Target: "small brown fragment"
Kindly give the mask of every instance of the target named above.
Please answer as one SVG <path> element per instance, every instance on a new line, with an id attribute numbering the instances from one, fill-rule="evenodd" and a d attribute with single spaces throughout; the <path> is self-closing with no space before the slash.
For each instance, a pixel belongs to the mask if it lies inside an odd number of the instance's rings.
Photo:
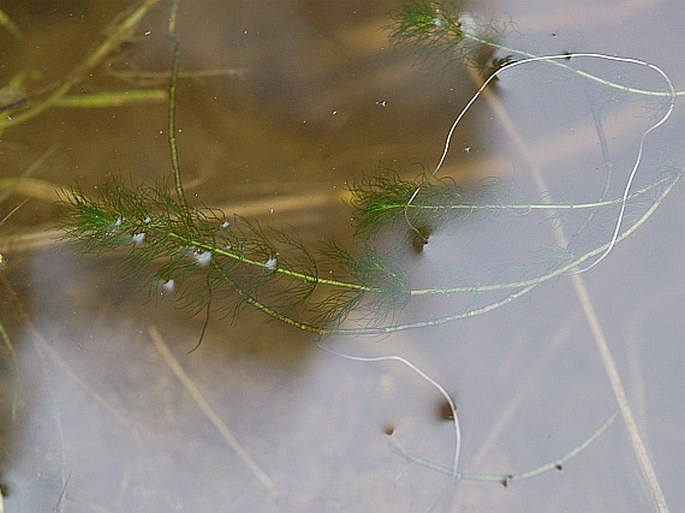
<path id="1" fill-rule="evenodd" d="M 453 411 L 448 401 L 444 400 L 440 403 L 438 410 L 438 414 L 440 419 L 451 422 L 455 420 Z"/>
<path id="2" fill-rule="evenodd" d="M 416 231 L 412 231 L 412 238 L 411 240 L 413 249 L 419 253 L 423 251 L 424 246 L 428 243 L 430 236 L 432 233 L 432 228 L 426 225 L 422 225 L 417 227 L 418 233 Z"/>

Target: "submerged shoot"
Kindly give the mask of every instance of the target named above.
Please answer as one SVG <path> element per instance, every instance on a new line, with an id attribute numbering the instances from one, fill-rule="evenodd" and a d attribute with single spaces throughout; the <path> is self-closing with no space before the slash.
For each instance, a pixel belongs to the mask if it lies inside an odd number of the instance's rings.
<path id="1" fill-rule="evenodd" d="M 80 189 L 63 194 L 68 213 L 64 223 L 65 238 L 78 243 L 82 251 L 96 254 L 117 249 L 124 252 L 122 267 L 133 279 L 144 273 L 152 291 L 173 294 L 180 283 L 186 285 L 176 297 L 197 313 L 215 296 L 217 309 L 236 314 L 246 305 L 251 305 L 271 317 L 304 331 L 321 334 L 378 335 L 439 325 L 487 313 L 508 304 L 549 280 L 567 273 L 606 252 L 610 243 L 596 245 L 578 254 L 565 254 L 551 266 L 517 280 L 488 284 L 481 281 L 451 285 L 443 282 L 436 286 L 425 288 L 412 287 L 409 279 L 368 244 L 356 252 L 333 240 L 317 252 L 311 252 L 293 236 L 283 232 L 268 232 L 256 224 L 239 217 L 227 224 L 225 215 L 218 211 L 183 206 L 162 187 L 143 185 L 135 188 L 116 180 L 101 187 L 101 197 L 93 200 Z M 386 324 L 380 323 L 387 313 L 404 307 L 412 300 L 438 295 L 483 295 L 499 291 L 507 294 L 468 305 L 441 316 L 420 320 Z M 620 242 L 636 231 L 656 210 L 682 177 L 682 170 L 674 170 L 633 194 L 648 197 L 650 202 L 638 219 L 620 233 L 615 242 Z M 351 315 L 364 326 L 344 328 L 338 324 Z M 519 209 L 516 205 L 487 204 L 485 210 Z M 619 200 L 611 199 L 591 206 L 602 208 Z M 453 186 L 446 180 L 445 186 L 449 191 Z"/>
<path id="2" fill-rule="evenodd" d="M 466 66 L 486 71 L 484 74 L 487 78 L 500 69 L 517 61 L 530 59 L 543 61 L 552 65 L 565 68 L 569 71 L 613 89 L 645 96 L 670 98 L 673 94 L 668 90 L 651 90 L 618 83 L 571 66 L 568 61 L 580 54 L 567 52 L 554 59 L 500 43 L 498 39 L 508 32 L 509 26 L 499 24 L 492 20 L 486 20 L 468 11 L 459 2 L 451 1 L 407 0 L 398 11 L 391 13 L 392 22 L 385 27 L 390 32 L 389 39 L 393 44 L 413 48 L 417 48 L 446 53 L 449 57 Z M 484 48 L 500 54 L 495 56 L 482 58 Z M 685 90 L 677 90 L 675 96 L 685 96 Z"/>
<path id="3" fill-rule="evenodd" d="M 632 182 L 640 162 L 645 137 L 669 117 L 676 94 L 668 76 L 655 66 L 633 59 L 586 53 L 571 56 L 639 64 L 659 73 L 670 87 L 668 111 L 642 135 L 637 158 L 622 196 L 580 203 L 546 203 L 503 201 L 491 193 L 489 183 L 467 188 L 437 175 L 449 151 L 451 139 L 461 119 L 489 83 L 505 70 L 532 62 L 551 62 L 608 86 L 612 83 L 568 66 L 568 55 L 538 56 L 510 49 L 494 41 L 501 31 L 494 23 L 480 28 L 482 21 L 450 4 L 418 0 L 408 2 L 392 19 L 390 41 L 400 44 L 439 46 L 474 66 L 483 47 L 500 51 L 501 55 L 488 55 L 484 63 L 492 72 L 457 117 L 448 132 L 442 155 L 432 172 L 409 181 L 391 174 L 368 177 L 351 186 L 357 233 L 361 240 L 355 252 L 334 241 L 312 252 L 291 234 L 268 229 L 238 216 L 230 220 L 221 212 L 190 205 L 185 198 L 176 144 L 175 103 L 180 53 L 175 31 L 177 1 L 174 5 L 169 30 L 174 46 L 169 90 L 168 125 L 175 197 L 163 185 L 135 187 L 116 180 L 101 188 L 100 196 L 95 199 L 80 189 L 63 194 L 68 209 L 64 236 L 79 243 L 85 252 L 98 253 L 123 247 L 125 255 L 123 266 L 134 279 L 144 275 L 155 294 L 173 295 L 197 313 L 206 308 L 212 298 L 212 308 L 236 315 L 248 304 L 271 317 L 302 330 L 322 334 L 379 334 L 438 325 L 490 312 L 513 301 L 550 279 L 572 271 L 580 265 L 593 266 L 650 217 L 681 176 L 681 170 L 632 190 Z M 372 235 L 402 217 L 414 233 L 410 244 L 419 252 L 441 224 L 458 216 L 465 218 L 479 212 L 529 213 L 538 210 L 557 212 L 607 210 L 615 206 L 621 209 L 610 242 L 580 248 L 556 248 L 557 258 L 548 266 L 499 281 L 471 280 L 450 272 L 450 262 L 445 263 L 445 276 L 456 276 L 433 285 L 415 286 L 391 259 L 377 253 Z M 438 295 L 470 295 L 462 306 L 435 318 L 384 323 L 385 316 L 406 306 L 412 300 Z M 622 227 L 626 204 L 648 199 L 649 203 L 631 226 Z M 353 316 L 358 326 L 341 329 L 341 320 Z M 621 86 L 622 91 L 635 92 L 639 90 Z M 505 293 L 496 298 L 485 293 Z"/>
<path id="4" fill-rule="evenodd" d="M 396 308 L 406 303 L 409 296 L 409 289 L 405 278 L 369 247 L 357 257 L 335 241 L 317 253 L 321 263 L 299 240 L 284 232 L 266 231 L 258 224 L 236 216 L 233 222 L 227 224 L 223 213 L 214 210 L 193 208 L 180 203 L 163 188 L 144 185 L 133 187 L 116 180 L 101 187 L 101 196 L 95 200 L 79 189 L 62 194 L 68 211 L 64 224 L 65 238 L 78 243 L 82 251 L 95 254 L 123 248 L 125 256 L 121 268 L 132 278 L 138 279 L 143 272 L 153 289 L 171 293 L 179 281 L 196 282 L 180 296 L 195 311 L 202 309 L 211 295 L 220 295 L 225 304 L 229 304 L 229 292 L 242 304 L 248 296 L 267 303 L 282 313 L 305 309 L 303 313 L 322 328 L 331 323 L 336 323 L 373 296 L 372 308 Z M 334 271 L 335 278 L 321 276 L 319 269 L 322 264 Z"/>

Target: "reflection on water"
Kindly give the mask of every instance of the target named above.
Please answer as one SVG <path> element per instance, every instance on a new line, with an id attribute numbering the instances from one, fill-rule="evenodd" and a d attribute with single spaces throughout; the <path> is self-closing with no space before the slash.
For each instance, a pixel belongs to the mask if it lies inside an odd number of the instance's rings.
<path id="1" fill-rule="evenodd" d="M 113 271 L 120 256 L 84 257 L 57 239 L 57 189 L 80 183 L 85 193 L 96 193 L 108 178 L 170 182 L 165 103 L 153 94 L 140 104 L 82 109 L 53 107 L 22 123 L 7 124 L 3 131 L 0 220 L 25 198 L 31 198 L 1 225 L 0 323 L 8 335 L 1 345 L 2 413 L 0 482 L 6 511 L 591 511 L 651 511 L 654 503 L 633 452 L 629 431 L 621 417 L 585 450 L 558 469 L 507 485 L 453 479 L 424 461 L 449 468 L 454 454 L 454 430 L 439 392 L 398 361 L 352 362 L 316 348 L 311 337 L 246 307 L 236 319 L 213 314 L 200 348 L 189 355 L 203 328 L 203 315 L 190 316 L 164 295 L 145 296 L 136 280 L 123 280 Z M 285 230 L 311 248 L 333 236 L 342 244 L 354 243 L 346 185 L 389 169 L 410 180 L 435 166 L 449 126 L 476 88 L 472 76 L 447 54 L 391 47 L 384 27 L 397 2 L 275 2 L 181 4 L 179 23 L 183 72 L 179 81 L 178 142 L 189 200 Z M 557 269 L 561 260 L 592 252 L 610 239 L 621 195 L 642 134 L 663 112 L 663 102 L 625 94 L 543 63 L 520 67 L 502 75 L 490 97 L 480 99 L 459 126 L 441 176 L 453 177 L 465 199 L 494 207 L 459 211 L 426 228 L 428 243 L 413 250 L 402 225 L 380 231 L 378 248 L 409 276 L 413 290 L 473 285 L 463 293 L 418 300 L 385 318 L 386 325 L 419 322 L 483 308 L 508 297 L 500 288 L 482 286 L 521 282 Z M 438 326 L 373 337 L 328 336 L 318 341 L 336 351 L 372 359 L 393 354 L 408 360 L 440 383 L 455 400 L 462 431 L 460 471 L 486 474 L 519 473 L 567 455 L 619 408 L 570 277 L 559 272 L 529 293 L 489 313 Z M 670 510 L 678 512 L 685 499 L 677 480 L 682 453 L 682 351 L 676 321 L 684 287 L 673 256 L 682 253 L 682 187 L 676 187 L 647 222 L 584 278 Z M 115 45 L 74 83 L 69 94 L 88 96 L 127 89 L 163 92 L 171 54 L 166 33 L 168 5 L 151 1 L 139 4 L 104 2 L 20 2 L 1 5 L 23 36 L 2 28 L 4 102 L 27 97 L 38 103 L 67 83 L 107 33 Z M 678 39 L 654 47 L 654 31 L 682 38 L 670 25 L 683 11 L 680 3 L 662 1 L 646 12 L 637 2 L 617 20 L 607 13 L 593 17 L 590 30 L 552 2 L 532 12 L 521 2 L 473 9 L 483 18 L 513 19 L 521 31 L 504 33 L 501 43 L 540 53 L 599 50 L 655 60 L 683 87 L 674 52 Z M 679 167 L 680 114 L 647 138 L 624 227 L 638 223 L 670 182 L 664 166 Z M 644 68 L 570 60 L 589 72 L 644 88 L 663 89 L 663 82 Z M 546 200 L 558 205 L 605 204 L 601 209 L 544 210 Z M 142 8 L 150 8 L 130 30 L 117 33 L 123 19 Z M 570 239 L 567 252 L 560 251 L 554 232 L 560 226 Z M 58 148 L 39 166 L 30 167 L 56 143 Z M 7 109 L 16 120 L 31 111 Z M 6 178 L 25 177 L 15 188 Z M 353 317 L 342 328 L 359 326 Z"/>

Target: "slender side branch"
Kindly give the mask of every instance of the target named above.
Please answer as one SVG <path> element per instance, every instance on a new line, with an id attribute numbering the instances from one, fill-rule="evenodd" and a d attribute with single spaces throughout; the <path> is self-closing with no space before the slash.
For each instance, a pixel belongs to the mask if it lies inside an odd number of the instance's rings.
<path id="1" fill-rule="evenodd" d="M 506 486 L 513 481 L 527 479 L 538 476 L 552 470 L 562 471 L 564 464 L 578 455 L 593 443 L 612 425 L 618 413 L 614 413 L 604 421 L 604 423 L 579 445 L 560 458 L 529 470 L 518 473 L 489 474 L 475 473 L 459 472 L 457 476 L 460 479 L 480 481 L 491 481 L 498 482 Z M 414 455 L 405 450 L 404 448 L 394 436 L 391 436 L 391 448 L 408 461 L 436 471 L 445 474 L 452 475 L 454 469 L 424 459 Z"/>
<path id="2" fill-rule="evenodd" d="M 178 197 L 178 201 L 184 206 L 188 206 L 183 187 L 176 138 L 176 124 L 177 84 L 180 62 L 180 45 L 176 31 L 176 24 L 179 0 L 173 0 L 169 23 L 169 36 L 172 42 L 173 51 L 171 73 L 169 82 L 168 97 L 168 141 L 170 152 L 175 189 Z"/>

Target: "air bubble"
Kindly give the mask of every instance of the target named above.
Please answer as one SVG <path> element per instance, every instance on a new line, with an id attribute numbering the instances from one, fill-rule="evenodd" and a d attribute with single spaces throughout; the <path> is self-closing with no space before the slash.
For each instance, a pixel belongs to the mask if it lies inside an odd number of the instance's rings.
<path id="1" fill-rule="evenodd" d="M 212 256 L 212 252 L 199 249 L 196 249 L 192 254 L 193 257 L 198 266 L 202 267 L 206 267 L 211 261 Z"/>
<path id="2" fill-rule="evenodd" d="M 271 270 L 275 270 L 276 269 L 278 264 L 277 259 L 275 256 L 270 258 L 264 264 L 267 268 Z"/>
<path id="3" fill-rule="evenodd" d="M 170 279 L 166 280 L 160 280 L 161 290 L 160 294 L 163 295 L 169 295 L 173 293 L 175 289 L 176 284 L 174 279 Z"/>

